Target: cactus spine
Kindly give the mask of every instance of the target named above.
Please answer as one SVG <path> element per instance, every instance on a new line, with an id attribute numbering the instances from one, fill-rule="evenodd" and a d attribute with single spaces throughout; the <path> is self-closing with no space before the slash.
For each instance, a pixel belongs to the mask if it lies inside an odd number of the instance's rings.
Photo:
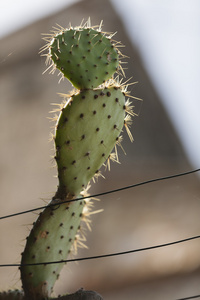
<path id="1" fill-rule="evenodd" d="M 85 238 L 82 234 L 82 220 L 90 230 L 90 217 L 92 207 L 91 199 L 87 198 L 91 180 L 101 175 L 100 168 L 107 161 L 106 166 L 110 167 L 110 160 L 118 162 L 117 145 L 121 146 L 122 139 L 121 134 L 122 128 L 125 127 L 131 140 L 133 139 L 129 129 L 131 118 L 134 114 L 130 101 L 125 99 L 129 95 L 126 84 L 122 85 L 119 77 L 123 77 L 124 73 L 120 60 L 124 57 L 118 49 L 119 43 L 112 40 L 112 35 L 101 32 L 101 27 L 91 27 L 89 19 L 84 26 L 67 29 L 60 27 L 45 39 L 48 43 L 41 49 L 49 52 L 45 55 L 50 66 L 50 73 L 54 73 L 56 69 L 60 70 L 61 78 L 66 77 L 76 88 L 61 105 L 56 123 L 54 136 L 55 148 L 55 157 L 58 173 L 58 190 L 49 204 L 39 216 L 34 225 L 27 240 L 21 263 L 21 278 L 26 299 L 33 300 L 49 299 L 52 293 L 54 284 L 58 277 L 64 263 L 47 264 L 53 262 L 65 260 L 70 252 L 78 246 L 83 246 Z M 72 201 L 78 197 L 80 201 Z"/>

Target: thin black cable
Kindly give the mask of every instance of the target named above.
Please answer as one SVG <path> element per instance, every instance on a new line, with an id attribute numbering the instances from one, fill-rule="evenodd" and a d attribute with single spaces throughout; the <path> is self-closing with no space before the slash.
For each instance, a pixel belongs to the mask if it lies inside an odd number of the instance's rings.
<path id="1" fill-rule="evenodd" d="M 191 299 L 200 298 L 200 295 L 194 295 L 196 296 L 192 296 L 184 298 L 176 299 L 177 300 L 187 300 Z"/>
<path id="2" fill-rule="evenodd" d="M 120 188 L 100 193 L 97 194 L 71 200 L 63 201 L 60 203 L 59 204 L 62 204 L 71 202 L 85 200 L 83 199 L 89 198 L 98 197 L 121 191 L 140 186 L 151 183 L 161 181 L 179 177 L 192 174 L 192 173 L 199 172 L 200 170 L 200 168 L 194 170 L 169 176 L 152 179 L 142 182 Z M 36 208 L 27 210 L 0 217 L 0 220 L 29 213 L 31 212 L 35 212 L 35 211 L 44 209 L 47 207 L 46 205 L 44 206 L 38 207 Z M 48 207 L 58 206 L 58 203 L 54 203 L 56 204 L 52 204 L 48 205 Z"/>
<path id="3" fill-rule="evenodd" d="M 111 257 L 122 255 L 139 252 L 156 249 L 168 246 L 170 246 L 193 240 L 200 238 L 200 235 L 196 236 L 190 237 L 189 238 L 183 239 L 176 241 L 162 244 L 148 247 L 136 249 L 120 252 L 119 252 L 108 254 L 94 256 L 71 259 L 55 261 L 47 262 L 32 263 L 26 264 L 4 264 L 0 265 L 0 267 L 13 267 L 30 266 L 45 265 L 54 264 L 65 263 L 90 260 L 95 259 Z"/>

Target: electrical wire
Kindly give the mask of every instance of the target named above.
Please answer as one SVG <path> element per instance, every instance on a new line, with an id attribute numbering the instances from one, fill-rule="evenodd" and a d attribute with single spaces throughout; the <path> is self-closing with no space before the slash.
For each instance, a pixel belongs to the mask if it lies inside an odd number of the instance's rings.
<path id="1" fill-rule="evenodd" d="M 187 300 L 191 299 L 200 298 L 200 295 L 196 295 L 194 296 L 190 296 L 185 298 L 175 299 L 178 300 Z"/>
<path id="2" fill-rule="evenodd" d="M 200 238 L 200 235 L 196 236 L 195 236 L 179 240 L 167 243 L 151 246 L 148 247 L 135 249 L 121 252 L 119 252 L 108 254 L 94 256 L 71 259 L 55 261 L 45 262 L 32 263 L 22 264 L 0 264 L 0 267 L 12 267 L 31 266 L 46 265 L 53 264 L 68 263 L 73 262 L 90 260 L 95 259 L 105 258 L 117 256 L 122 255 L 150 250 L 156 249 L 181 243 L 186 242 Z"/>
<path id="3" fill-rule="evenodd" d="M 134 184 L 120 188 L 115 189 L 100 193 L 93 195 L 88 196 L 80 198 L 72 199 L 73 200 L 62 201 L 62 203 L 59 203 L 60 204 L 60 205 L 66 203 L 77 201 L 81 201 L 85 199 L 86 198 L 91 198 L 98 197 L 118 192 L 132 188 L 138 187 L 144 185 L 160 181 L 171 179 L 183 176 L 192 174 L 200 171 L 200 168 L 193 170 L 177 174 L 152 179 Z M 6 219 L 12 217 L 18 216 L 24 214 L 30 213 L 39 210 L 45 209 L 47 206 L 43 206 L 27 210 L 11 214 L 0 217 L 0 220 Z M 56 203 L 54 204 L 47 205 L 50 207 L 57 206 L 59 204 L 58 203 Z"/>

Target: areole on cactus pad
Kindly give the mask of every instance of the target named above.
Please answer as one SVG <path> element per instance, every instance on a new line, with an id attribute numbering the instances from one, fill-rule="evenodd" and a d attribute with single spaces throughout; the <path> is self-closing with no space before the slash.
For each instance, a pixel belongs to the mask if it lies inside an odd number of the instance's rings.
<path id="1" fill-rule="evenodd" d="M 128 85 L 121 83 L 120 74 L 124 75 L 120 60 L 123 56 L 117 47 L 120 43 L 112 41 L 111 34 L 107 34 L 101 31 L 102 22 L 98 27 L 91 27 L 89 19 L 84 26 L 64 28 L 60 27 L 44 39 L 48 42 L 41 50 L 46 51 L 47 63 L 50 63 L 50 73 L 54 73 L 57 67 L 61 72 L 61 78 L 67 77 L 76 89 L 68 95 L 57 111 L 59 115 L 55 118 L 56 123 L 53 138 L 55 145 L 55 157 L 58 173 L 58 187 L 54 197 L 44 211 L 40 214 L 31 231 L 26 243 L 25 249 L 22 256 L 21 276 L 26 299 L 34 300 L 48 299 L 51 295 L 55 281 L 59 276 L 60 271 L 63 266 L 62 260 L 66 260 L 69 253 L 79 245 L 84 246 L 83 226 L 82 221 L 84 221 L 90 230 L 90 214 L 97 213 L 92 208 L 91 198 L 87 198 L 91 180 L 101 175 L 100 169 L 102 165 L 110 166 L 110 160 L 118 162 L 117 146 L 121 146 L 121 133 L 124 126 L 132 142 L 133 139 L 128 126 L 132 124 L 131 117 L 135 115 L 130 100 L 125 98 L 130 96 L 127 90 Z M 58 262 L 62 263 L 49 264 L 49 262 Z"/>

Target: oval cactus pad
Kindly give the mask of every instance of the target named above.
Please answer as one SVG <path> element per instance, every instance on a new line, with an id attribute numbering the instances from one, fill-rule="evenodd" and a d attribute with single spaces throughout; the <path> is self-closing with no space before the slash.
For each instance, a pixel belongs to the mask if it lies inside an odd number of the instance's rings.
<path id="1" fill-rule="evenodd" d="M 125 96 L 121 89 L 116 87 L 91 90 L 85 90 L 73 96 L 68 104 L 62 111 L 58 121 L 55 139 L 56 151 L 56 160 L 58 167 L 59 188 L 61 195 L 77 195 L 84 188 L 106 160 L 110 154 L 117 141 L 124 124 L 125 110 Z"/>
<path id="2" fill-rule="evenodd" d="M 83 28 L 79 29 L 71 29 L 63 31 L 56 35 L 53 39 L 50 46 L 50 56 L 56 67 L 63 73 L 66 78 L 70 80 L 75 87 L 79 89 L 92 89 L 97 87 L 111 77 L 117 69 L 119 64 L 119 57 L 117 49 L 112 43 L 110 38 L 106 37 L 104 33 L 95 30 L 91 28 Z"/>
<path id="3" fill-rule="evenodd" d="M 84 201 L 75 201 L 77 202 L 63 204 L 53 207 L 47 206 L 39 216 L 31 231 L 27 241 L 26 247 L 22 257 L 22 264 L 31 264 L 30 266 L 21 266 L 21 275 L 23 282 L 25 292 L 27 296 L 26 299 L 36 299 L 40 300 L 45 299 L 49 299 L 48 297 L 52 292 L 54 285 L 64 264 L 63 263 L 53 264 L 45 264 L 45 262 L 59 261 L 66 258 L 69 253 L 72 246 L 74 244 L 78 229 L 80 225 L 82 213 L 84 206 Z M 33 265 L 42 262 L 44 263 L 37 266 Z"/>

